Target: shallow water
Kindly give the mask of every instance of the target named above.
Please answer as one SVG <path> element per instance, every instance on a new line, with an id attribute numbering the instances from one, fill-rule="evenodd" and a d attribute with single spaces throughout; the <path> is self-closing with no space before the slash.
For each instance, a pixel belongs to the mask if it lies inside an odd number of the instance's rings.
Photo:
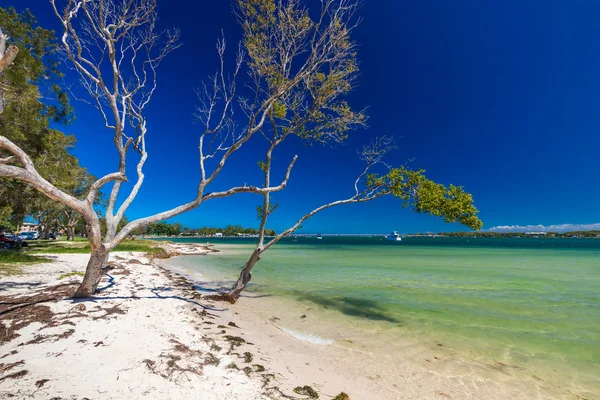
<path id="1" fill-rule="evenodd" d="M 600 393 L 600 239 L 406 239 L 399 243 L 384 242 L 379 239 L 341 238 L 326 237 L 322 240 L 303 238 L 277 245 L 265 254 L 255 268 L 249 292 L 271 295 L 315 306 L 339 316 L 317 326 L 288 326 L 289 330 L 303 329 L 326 339 L 333 339 L 353 329 L 364 333 L 371 342 L 389 345 L 397 337 L 408 336 L 420 341 L 442 342 L 470 358 L 484 362 L 496 362 L 521 368 L 528 373 L 560 384 L 575 393 Z M 201 266 L 202 277 L 207 280 L 220 281 L 225 285 L 235 278 L 252 248 L 251 241 L 210 240 L 225 252 L 204 257 L 189 257 L 176 259 L 179 265 L 193 272 Z"/>

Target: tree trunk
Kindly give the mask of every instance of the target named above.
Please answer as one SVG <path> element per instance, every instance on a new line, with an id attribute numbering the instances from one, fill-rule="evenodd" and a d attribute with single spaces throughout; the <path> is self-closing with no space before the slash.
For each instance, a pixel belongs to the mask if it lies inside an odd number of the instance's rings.
<path id="1" fill-rule="evenodd" d="M 234 303 L 238 300 L 242 292 L 250 281 L 251 279 L 251 271 L 254 266 L 260 259 L 260 255 L 263 249 L 261 248 L 255 250 L 241 272 L 239 278 L 229 292 L 225 296 L 229 302 Z"/>
<path id="2" fill-rule="evenodd" d="M 107 271 L 111 269 L 110 267 L 103 267 L 108 253 L 103 246 L 99 249 L 93 250 L 87 265 L 85 274 L 82 282 L 72 297 L 79 298 L 87 298 L 92 296 L 96 291 L 102 277 Z"/>
<path id="3" fill-rule="evenodd" d="M 85 274 L 82 282 L 72 297 L 79 298 L 87 298 L 93 296 L 96 291 L 101 279 L 104 274 L 112 268 L 105 266 L 110 252 L 102 242 L 101 231 L 99 222 L 95 214 L 92 210 L 88 216 L 84 215 L 86 222 L 87 237 L 92 250 L 90 258 L 87 265 Z"/>
<path id="4" fill-rule="evenodd" d="M 75 227 L 73 226 L 67 226 L 66 230 L 67 240 L 70 241 L 74 240 L 74 235 Z"/>

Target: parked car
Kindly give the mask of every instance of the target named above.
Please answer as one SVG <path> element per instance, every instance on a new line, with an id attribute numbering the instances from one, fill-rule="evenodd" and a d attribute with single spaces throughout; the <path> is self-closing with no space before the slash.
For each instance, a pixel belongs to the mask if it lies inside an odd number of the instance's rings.
<path id="1" fill-rule="evenodd" d="M 17 236 L 13 234 L 8 234 L 0 233 L 0 248 L 19 248 L 24 245 L 24 243 L 23 239 L 22 239 Z"/>
<path id="2" fill-rule="evenodd" d="M 37 240 L 39 237 L 38 233 L 36 232 L 22 232 L 17 236 L 23 240 Z"/>

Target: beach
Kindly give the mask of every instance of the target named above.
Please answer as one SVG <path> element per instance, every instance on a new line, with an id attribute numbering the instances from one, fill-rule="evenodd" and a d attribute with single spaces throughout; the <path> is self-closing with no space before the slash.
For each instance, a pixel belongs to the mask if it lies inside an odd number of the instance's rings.
<path id="1" fill-rule="evenodd" d="M 236 338 L 244 334 L 228 324 L 229 313 L 210 312 L 198 301 L 190 283 L 154 265 L 141 253 L 113 253 L 110 258 L 115 269 L 111 273 L 113 283 L 106 278 L 101 284 L 105 289 L 92 299 L 78 301 L 64 298 L 76 285 L 81 278 L 58 280 L 60 274 L 83 271 L 89 256 L 82 254 L 50 255 L 55 262 L 25 268 L 24 275 L 3 279 L 0 294 L 2 301 L 2 335 L 0 345 L 0 398 L 107 399 L 131 399 L 154 398 L 176 399 L 196 397 L 201 392 L 203 399 L 253 399 L 266 398 L 264 384 L 269 380 L 254 372 L 261 361 L 247 362 L 243 352 L 254 351 L 250 345 L 226 339 L 225 332 Z"/>
<path id="2" fill-rule="evenodd" d="M 406 242 L 399 246 L 340 238 L 317 241 L 299 238 L 276 247 L 264 256 L 244 297 L 233 308 L 243 317 L 252 319 L 244 325 L 261 326 L 275 337 L 272 344 L 288 340 L 299 346 L 296 355 L 311 354 L 315 348 L 325 365 L 335 365 L 358 385 L 369 388 L 371 397 L 378 395 L 382 398 L 434 398 L 442 392 L 458 398 L 598 398 L 598 364 L 597 297 L 595 293 L 598 260 L 597 241 L 542 240 L 458 241 L 439 239 Z M 223 289 L 229 287 L 252 247 L 240 241 L 215 241 L 221 252 L 205 257 L 176 258 L 165 261 L 166 265 L 193 280 L 202 288 Z"/>
<path id="3" fill-rule="evenodd" d="M 218 253 L 196 245 L 173 245 L 171 254 L 193 254 L 162 260 L 151 260 L 142 253 L 112 253 L 111 265 L 115 268 L 101 285 L 104 289 L 89 301 L 64 298 L 81 278 L 73 277 L 57 280 L 60 275 L 83 270 L 87 256 L 83 254 L 53 254 L 54 262 L 25 268 L 24 275 L 4 279 L 1 293 L 3 334 L 0 349 L 0 398 L 87 398 L 91 399 L 188 398 L 202 393 L 202 399 L 232 399 L 309 398 L 312 390 L 322 398 L 331 398 L 343 392 L 353 399 L 561 399 L 594 398 L 592 393 L 580 396 L 513 365 L 483 362 L 476 358 L 469 358 L 446 343 L 389 336 L 388 346 L 381 351 L 368 339 L 381 336 L 372 323 L 345 324 L 335 310 L 250 291 L 234 305 L 206 299 L 222 282 L 206 280 L 182 266 L 186 261 L 227 256 L 227 247 Z M 345 329 L 345 338 L 338 335 L 339 328 Z"/>

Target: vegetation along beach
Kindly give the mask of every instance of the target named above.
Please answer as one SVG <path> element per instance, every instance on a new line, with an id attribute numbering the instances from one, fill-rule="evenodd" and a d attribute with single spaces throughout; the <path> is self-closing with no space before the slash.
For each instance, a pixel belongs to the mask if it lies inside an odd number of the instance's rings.
<path id="1" fill-rule="evenodd" d="M 162 0 L 0 0 L 0 398 L 65 400 L 104 399 L 329 399 L 338 400 L 455 399 L 600 400 L 600 191 L 598 94 L 598 3 L 546 1 L 415 2 L 402 0 L 388 3 L 347 0 L 242 0 L 166 2 Z"/>

